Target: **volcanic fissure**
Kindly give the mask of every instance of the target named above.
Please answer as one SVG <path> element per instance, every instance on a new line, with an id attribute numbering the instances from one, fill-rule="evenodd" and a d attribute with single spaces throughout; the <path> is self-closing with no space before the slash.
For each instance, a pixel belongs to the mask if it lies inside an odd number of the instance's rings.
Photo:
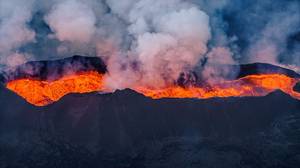
<path id="1" fill-rule="evenodd" d="M 276 90 L 280 90 L 296 99 L 300 99 L 300 93 L 293 90 L 294 86 L 300 81 L 299 77 L 294 77 L 283 71 L 269 71 L 272 73 L 258 73 L 245 75 L 236 79 L 221 81 L 217 83 L 206 85 L 193 85 L 183 86 L 175 83 L 168 86 L 155 88 L 146 86 L 138 86 L 130 88 L 131 89 L 146 96 L 154 99 L 169 98 L 193 98 L 204 99 L 218 97 L 232 97 L 255 96 L 264 96 Z M 87 66 L 92 68 L 78 68 L 72 73 L 60 75 L 59 77 L 50 80 L 46 78 L 44 79 L 37 77 L 34 78 L 30 75 L 18 72 L 19 77 L 15 77 L 4 82 L 7 88 L 24 98 L 28 102 L 37 106 L 45 106 L 57 101 L 67 94 L 74 93 L 106 92 L 110 92 L 105 86 L 105 79 L 108 74 L 105 70 L 98 71 L 99 66 Z M 61 66 L 61 64 L 56 64 L 57 66 Z"/>

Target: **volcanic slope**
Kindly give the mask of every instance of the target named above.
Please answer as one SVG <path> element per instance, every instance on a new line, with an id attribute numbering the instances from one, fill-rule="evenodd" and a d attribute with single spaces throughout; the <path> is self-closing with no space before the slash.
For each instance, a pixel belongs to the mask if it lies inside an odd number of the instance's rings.
<path id="1" fill-rule="evenodd" d="M 238 142 L 246 152 L 240 152 L 241 157 L 249 158 L 252 152 L 261 160 L 270 159 L 273 164 L 271 155 L 262 156 L 252 147 L 250 148 L 247 140 L 254 138 L 255 141 L 250 140 L 250 145 L 259 144 L 262 139 L 256 137 L 271 129 L 280 118 L 296 115 L 300 112 L 300 101 L 294 99 L 279 90 L 263 97 L 215 98 L 202 100 L 198 99 L 162 99 L 154 100 L 128 89 L 109 94 L 99 94 L 95 93 L 85 94 L 69 94 L 56 103 L 43 107 L 36 107 L 31 105 L 14 93 L 1 86 L 0 93 L 0 135 L 1 139 L 0 144 L 1 153 L 0 163 L 14 167 L 33 166 L 46 163 L 44 159 L 57 164 L 67 162 L 76 166 L 81 164 L 104 166 L 111 162 L 121 167 L 125 157 L 131 164 L 138 163 L 143 165 L 151 163 L 155 165 L 156 161 L 148 157 L 148 153 L 140 153 L 147 156 L 142 162 L 127 152 L 139 153 L 145 148 L 149 148 L 148 144 L 165 144 L 165 139 L 174 138 L 208 138 L 219 146 L 233 142 Z M 296 137 L 300 138 L 300 133 L 294 129 L 294 133 L 287 137 L 283 142 L 291 142 Z M 290 148 L 285 148 L 280 151 L 291 157 L 298 154 Z M 34 149 L 34 156 L 30 162 L 20 160 L 20 156 L 32 155 Z M 171 142 L 173 152 L 178 153 L 182 149 Z M 262 148 L 262 150 L 277 150 L 275 145 L 268 148 Z M 157 155 L 162 155 L 168 160 L 169 155 L 156 151 Z M 205 160 L 201 163 L 211 165 L 217 164 Z M 100 159 L 107 154 L 109 162 Z M 174 167 L 178 163 L 170 161 L 169 166 Z M 174 160 L 187 160 L 180 155 Z M 271 140 L 275 140 L 279 137 L 271 137 Z M 61 157 L 56 157 L 58 152 Z M 293 127 L 288 131 L 293 131 Z M 188 141 L 183 143 L 188 145 Z"/>

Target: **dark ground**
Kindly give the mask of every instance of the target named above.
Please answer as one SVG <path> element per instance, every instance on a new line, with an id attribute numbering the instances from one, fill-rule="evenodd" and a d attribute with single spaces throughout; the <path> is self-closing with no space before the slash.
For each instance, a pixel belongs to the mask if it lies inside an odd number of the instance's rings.
<path id="1" fill-rule="evenodd" d="M 113 94 L 99 95 L 101 94 L 69 95 L 58 102 L 46 107 L 34 107 L 18 96 L 2 87 L 0 91 L 0 168 L 21 167 L 73 167 L 138 168 L 148 167 L 152 168 L 165 167 L 175 168 L 224 167 L 234 168 L 239 167 L 251 167 L 255 168 L 264 167 L 299 167 L 300 163 L 300 102 L 279 91 L 264 97 L 218 98 L 204 100 L 190 99 L 170 99 L 152 100 L 130 90 L 118 91 Z"/>

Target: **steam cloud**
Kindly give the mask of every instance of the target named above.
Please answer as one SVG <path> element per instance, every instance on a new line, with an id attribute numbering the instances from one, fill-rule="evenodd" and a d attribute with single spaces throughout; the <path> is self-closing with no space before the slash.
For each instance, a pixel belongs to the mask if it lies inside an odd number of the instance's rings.
<path id="1" fill-rule="evenodd" d="M 296 0 L 285 1 L 275 0 L 258 1 L 222 0 L 213 0 L 209 1 L 203 0 L 116 0 L 49 0 L 42 3 L 36 0 L 23 1 L 19 0 L 0 0 L 0 63 L 4 66 L 14 66 L 30 60 L 53 59 L 70 56 L 75 54 L 100 56 L 107 63 L 109 74 L 107 79 L 108 89 L 118 89 L 140 85 L 144 85 L 152 87 L 161 87 L 173 82 L 179 77 L 180 73 L 192 70 L 196 67 L 201 67 L 201 74 L 204 79 L 211 82 L 218 81 L 229 74 L 233 76 L 237 73 L 218 68 L 218 64 L 233 64 L 259 62 L 263 62 L 298 68 L 300 64 L 300 2 Z"/>

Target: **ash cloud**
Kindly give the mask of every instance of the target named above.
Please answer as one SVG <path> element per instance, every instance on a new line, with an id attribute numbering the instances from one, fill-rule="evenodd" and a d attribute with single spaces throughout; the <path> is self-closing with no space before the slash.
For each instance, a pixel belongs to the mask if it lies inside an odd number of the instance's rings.
<path id="1" fill-rule="evenodd" d="M 26 61 L 63 58 L 78 54 L 92 56 L 99 56 L 106 62 L 109 74 L 107 80 L 108 88 L 113 90 L 142 85 L 153 87 L 161 87 L 176 81 L 182 72 L 188 72 L 197 67 L 201 67 L 200 76 L 207 81 L 212 82 L 220 81 L 227 76 L 234 76 L 239 72 L 233 72 L 223 67 L 219 68 L 218 64 L 241 64 L 259 62 L 275 64 L 296 69 L 300 68 L 300 41 L 299 37 L 300 27 L 300 2 L 296 0 L 283 1 L 279 0 L 267 0 L 263 1 L 255 0 L 213 0 L 209 1 L 203 0 L 121 0 L 48 0 L 43 2 L 35 0 L 26 1 L 16 0 L 0 0 L 0 60 L 2 65 L 13 66 L 20 64 Z"/>

